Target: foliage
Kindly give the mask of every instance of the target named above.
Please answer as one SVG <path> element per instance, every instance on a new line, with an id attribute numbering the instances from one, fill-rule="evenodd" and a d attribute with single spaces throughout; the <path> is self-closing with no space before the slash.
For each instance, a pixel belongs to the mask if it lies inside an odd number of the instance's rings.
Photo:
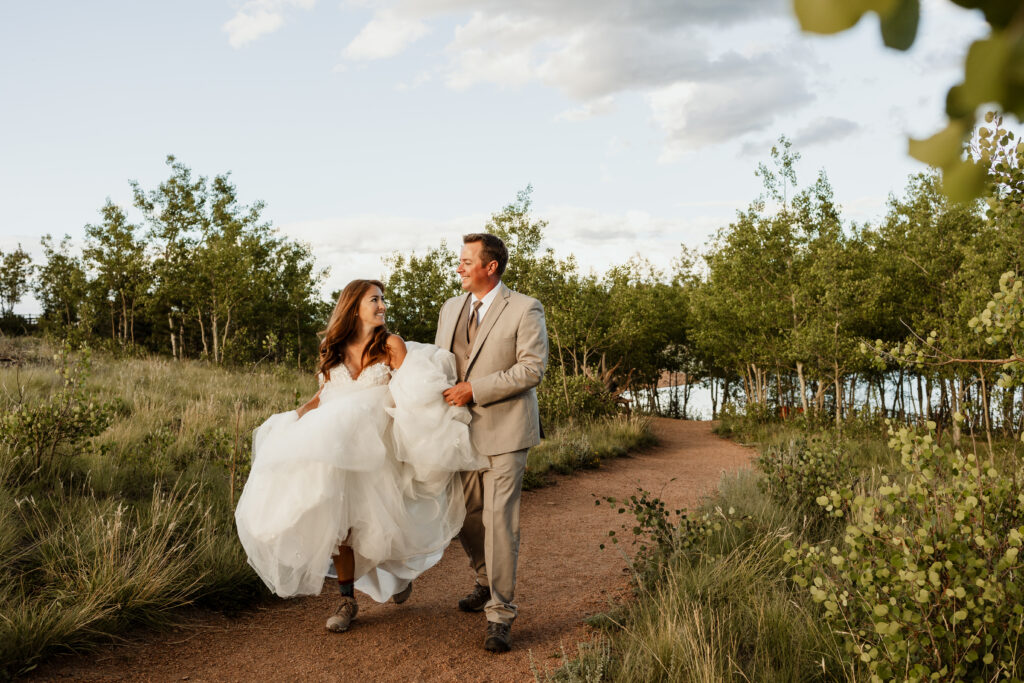
<path id="1" fill-rule="evenodd" d="M 816 502 L 824 494 L 843 486 L 852 479 L 853 473 L 848 458 L 835 439 L 812 438 L 793 440 L 786 447 L 768 446 L 756 460 L 756 465 L 764 474 L 764 486 L 774 501 L 816 521 L 823 521 L 827 517 L 836 516 L 841 507 L 826 510 Z"/>
<path id="2" fill-rule="evenodd" d="M 160 357 L 128 358 L 102 353 L 60 353 L 44 340 L 5 340 L 3 353 L 17 359 L 18 366 L 0 369 L 0 384 L 7 399 L 34 408 L 50 405 L 61 408 L 54 398 L 63 394 L 83 411 L 46 435 L 60 441 L 53 460 L 36 469 L 22 446 L 5 438 L 0 446 L 0 608 L 0 679 L 12 676 L 53 653 L 79 651 L 142 625 L 166 625 L 177 606 L 196 603 L 233 610 L 266 594 L 257 576 L 250 571 L 234 530 L 230 462 L 236 436 L 239 453 L 236 475 L 248 467 L 249 431 L 270 412 L 293 408 L 296 394 L 308 394 L 315 385 L 310 375 L 286 368 L 259 366 L 249 374 L 193 361 L 171 361 Z M 89 403 L 104 407 L 103 420 L 84 425 L 79 421 Z M 237 418 L 237 435 L 228 428 Z"/>
<path id="3" fill-rule="evenodd" d="M 546 372 L 544 382 L 537 393 L 542 424 L 549 425 L 563 424 L 572 420 L 581 420 L 608 417 L 616 412 L 616 398 L 600 380 L 588 375 L 566 375 L 560 365 L 555 365 Z"/>
<path id="4" fill-rule="evenodd" d="M 527 490 L 546 485 L 548 473 L 553 471 L 560 474 L 569 474 L 577 470 L 599 467 L 603 460 L 624 456 L 629 453 L 656 443 L 656 439 L 651 430 L 649 418 L 619 415 L 613 418 L 565 423 L 548 429 L 544 440 L 529 451 L 523 488 Z"/>
<path id="5" fill-rule="evenodd" d="M 977 456 L 935 442 L 933 422 L 924 434 L 904 428 L 892 429 L 890 446 L 901 453 L 901 468 L 896 477 L 883 476 L 877 489 L 856 494 L 847 515 L 848 525 L 840 548 L 805 545 L 791 550 L 789 556 L 796 564 L 795 582 L 807 588 L 836 630 L 844 636 L 850 655 L 867 665 L 874 678 L 915 680 L 1019 677 L 1020 642 L 1024 627 L 1018 551 L 1024 537 L 1024 495 L 1020 487 L 1020 474 L 1008 476 L 978 462 Z M 828 505 L 839 492 L 833 490 L 821 502 Z"/>
<path id="6" fill-rule="evenodd" d="M 990 29 L 988 35 L 973 42 L 966 55 L 963 81 L 949 89 L 946 100 L 947 127 L 926 140 L 910 142 L 910 154 L 923 162 L 943 169 L 946 189 L 953 196 L 963 199 L 976 197 L 982 194 L 985 183 L 986 164 L 962 159 L 961 150 L 974 126 L 977 108 L 993 102 L 1004 111 L 1024 119 L 1024 82 L 1019 75 L 1024 61 L 1024 32 L 1020 29 L 1024 16 L 1024 3 L 1020 0 L 953 0 L 956 4 L 969 9 L 980 9 Z M 794 9 L 804 31 L 829 34 L 851 29 L 868 11 L 879 15 L 882 38 L 887 46 L 901 50 L 909 50 L 917 36 L 921 0 L 795 0 Z M 1005 137 L 1005 131 L 999 131 L 999 137 Z"/>
<path id="7" fill-rule="evenodd" d="M 6 316 L 12 314 L 14 305 L 18 303 L 29 290 L 29 280 L 32 270 L 31 258 L 28 253 L 23 250 L 19 244 L 17 248 L 6 254 L 0 251 L 0 315 Z"/>
<path id="8" fill-rule="evenodd" d="M 81 259 L 72 253 L 70 236 L 65 235 L 58 246 L 54 246 L 52 237 L 48 234 L 41 239 L 45 260 L 43 265 L 37 267 L 37 274 L 34 291 L 42 306 L 42 318 L 65 335 L 71 334 L 73 326 L 85 317 L 82 308 L 85 304 L 88 290 L 88 279 Z"/>
<path id="9" fill-rule="evenodd" d="M 59 457 L 65 458 L 73 456 L 86 440 L 103 432 L 112 421 L 112 405 L 94 400 L 84 385 L 90 371 L 90 352 L 85 348 L 77 359 L 73 359 L 66 345 L 54 358 L 56 366 L 55 372 L 61 380 L 61 388 L 39 401 L 27 400 L 19 388 L 19 399 L 8 407 L 0 421 L 0 443 L 16 457 L 22 457 L 21 476 L 26 476 L 30 471 L 37 476 L 53 476 L 52 467 L 41 473 L 41 468 Z"/>
<path id="10" fill-rule="evenodd" d="M 1 568 L 12 574 L 10 586 L 0 594 L 0 672 L 9 677 L 25 672 L 50 653 L 72 651 L 92 645 L 100 634 L 123 632 L 136 625 L 160 623 L 166 611 L 193 602 L 208 581 L 202 560 L 222 538 L 217 528 L 226 522 L 215 518 L 204 505 L 196 487 L 184 487 L 167 492 L 153 491 L 149 503 L 139 508 L 77 492 L 58 490 L 56 500 L 44 502 L 29 498 L 19 501 L 16 514 L 26 533 L 26 557 Z"/>
<path id="11" fill-rule="evenodd" d="M 754 680 L 762 681 L 837 680 L 849 678 L 836 637 L 815 618 L 813 602 L 793 589 L 782 555 L 796 517 L 763 494 L 754 470 L 723 476 L 717 492 L 691 516 L 671 512 L 658 498 L 642 491 L 613 505 L 633 518 L 640 532 L 633 536 L 647 538 L 648 551 L 633 560 L 635 599 L 587 620 L 601 631 L 597 646 L 583 651 L 548 679 L 579 680 L 588 673 L 601 671 L 605 680 L 683 681 Z"/>
<path id="12" fill-rule="evenodd" d="M 439 247 L 428 249 L 424 255 L 394 253 L 384 261 L 388 275 L 384 279 L 386 299 L 388 303 L 388 322 L 390 330 L 406 339 L 424 342 L 433 342 L 441 306 L 448 299 L 461 291 L 460 284 L 456 271 L 458 256 L 442 241 Z"/>
<path id="13" fill-rule="evenodd" d="M 68 236 L 55 246 L 49 234 L 42 239 L 44 262 L 38 266 L 34 289 L 43 307 L 43 328 L 59 337 L 72 336 L 80 341 L 107 339 L 121 351 L 136 348 L 167 353 L 176 358 L 204 358 L 217 363 L 246 363 L 263 358 L 309 364 L 316 355 L 316 333 L 327 308 L 317 292 L 326 272 L 316 268 L 309 246 L 280 237 L 262 217 L 263 202 L 243 205 L 229 174 L 195 178 L 188 167 L 169 155 L 170 177 L 152 191 L 132 182 L 134 207 L 143 220 L 133 223 L 124 208 L 108 200 L 100 210 L 101 222 L 85 226 L 85 243 L 80 257 L 73 254 Z"/>

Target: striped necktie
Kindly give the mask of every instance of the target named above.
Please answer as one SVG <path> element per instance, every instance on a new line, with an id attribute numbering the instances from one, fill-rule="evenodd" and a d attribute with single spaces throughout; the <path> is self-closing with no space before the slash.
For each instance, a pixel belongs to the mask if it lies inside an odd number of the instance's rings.
<path id="1" fill-rule="evenodd" d="M 469 348 L 472 349 L 479 326 L 479 310 L 482 305 L 483 301 L 476 301 L 473 305 L 467 329 L 467 340 Z"/>

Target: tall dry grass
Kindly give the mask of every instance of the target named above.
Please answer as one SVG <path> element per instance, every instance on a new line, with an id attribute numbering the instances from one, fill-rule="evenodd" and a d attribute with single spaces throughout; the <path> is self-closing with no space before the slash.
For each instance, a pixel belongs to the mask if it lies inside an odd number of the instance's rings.
<path id="1" fill-rule="evenodd" d="M 9 443 L 0 443 L 0 678 L 17 677 L 54 653 L 79 651 L 139 625 L 156 626 L 172 620 L 175 608 L 194 603 L 233 608 L 250 603 L 264 592 L 258 578 L 249 569 L 234 530 L 232 492 L 236 497 L 248 467 L 251 429 L 272 413 L 294 408 L 297 398 L 313 393 L 316 382 L 309 374 L 278 367 L 227 369 L 196 362 L 175 362 L 162 358 L 121 358 L 95 354 L 85 386 L 90 400 L 112 404 L 115 418 L 105 432 L 34 470 Z M 0 369 L 0 406 L 5 412 L 17 401 L 38 401 L 61 386 L 54 355 L 58 349 L 38 340 L 21 341 L 4 352 L 22 362 Z"/>
<path id="2" fill-rule="evenodd" d="M 176 362 L 162 357 L 119 357 L 96 353 L 85 386 L 90 400 L 111 404 L 114 419 L 103 432 L 35 471 L 11 445 L 0 441 L 0 680 L 26 673 L 53 654 L 82 651 L 139 626 L 158 626 L 173 621 L 176 608 L 195 603 L 235 610 L 267 593 L 249 566 L 234 530 L 233 506 L 249 468 L 251 430 L 272 413 L 292 409 L 317 389 L 313 375 L 278 366 L 226 368 L 195 361 Z M 624 418 L 559 428 L 530 456 L 531 486 L 543 485 L 548 471 L 568 472 L 624 453 L 652 441 L 646 420 Z M 0 356 L 19 359 L 17 365 L 0 367 L 0 410 L 7 411 L 16 401 L 37 401 L 60 388 L 56 347 L 40 340 L 1 338 Z"/>
<path id="3" fill-rule="evenodd" d="M 788 569 L 783 557 L 785 543 L 799 536 L 802 521 L 772 502 L 757 483 L 760 475 L 750 469 L 723 476 L 718 490 L 693 517 L 707 516 L 712 531 L 685 539 L 680 535 L 678 547 L 653 566 L 641 562 L 634 566 L 635 600 L 590 622 L 603 630 L 596 648 L 585 649 L 548 679 L 580 682 L 588 680 L 692 682 L 715 681 L 816 681 L 855 680 L 842 664 L 841 645 L 833 633 L 816 618 L 815 606 L 788 582 Z"/>
<path id="4" fill-rule="evenodd" d="M 651 418 L 641 415 L 619 415 L 609 418 L 590 421 L 573 421 L 550 429 L 543 442 L 530 450 L 523 485 L 526 490 L 544 486 L 550 473 L 569 474 L 576 470 L 595 468 L 604 460 L 620 457 L 653 444 L 657 441 L 650 428 Z"/>

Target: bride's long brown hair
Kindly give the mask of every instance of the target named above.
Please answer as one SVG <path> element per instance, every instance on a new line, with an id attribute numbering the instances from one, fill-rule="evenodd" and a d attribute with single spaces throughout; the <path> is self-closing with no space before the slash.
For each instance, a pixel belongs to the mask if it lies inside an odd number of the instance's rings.
<path id="1" fill-rule="evenodd" d="M 381 281 L 359 279 L 349 282 L 342 291 L 331 315 L 326 329 L 320 332 L 322 338 L 319 348 L 319 370 L 327 381 L 330 377 L 330 369 L 344 362 L 346 345 L 356 334 L 357 328 L 358 310 L 363 297 L 370 288 L 376 286 L 383 294 L 384 288 Z M 386 344 L 389 334 L 386 324 L 375 328 L 362 354 L 360 370 L 376 362 L 387 362 L 389 355 Z"/>

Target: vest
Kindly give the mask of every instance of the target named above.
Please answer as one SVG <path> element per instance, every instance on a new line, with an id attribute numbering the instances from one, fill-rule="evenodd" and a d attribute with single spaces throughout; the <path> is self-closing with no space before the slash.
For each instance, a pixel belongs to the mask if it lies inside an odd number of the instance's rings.
<path id="1" fill-rule="evenodd" d="M 472 297 L 467 295 L 466 301 L 460 312 L 455 331 L 451 350 L 455 356 L 456 366 L 459 381 L 466 381 L 466 377 L 468 370 L 469 360 L 472 349 L 467 342 L 469 303 Z"/>

